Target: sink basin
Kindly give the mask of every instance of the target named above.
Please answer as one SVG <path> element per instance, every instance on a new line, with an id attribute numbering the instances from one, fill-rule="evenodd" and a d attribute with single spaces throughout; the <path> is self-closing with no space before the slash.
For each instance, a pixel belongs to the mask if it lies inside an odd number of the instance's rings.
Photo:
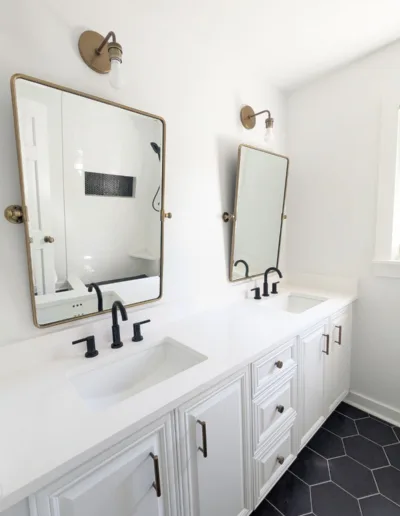
<path id="1" fill-rule="evenodd" d="M 281 294 L 267 301 L 268 307 L 275 310 L 285 311 L 290 313 L 299 314 L 304 312 L 322 303 L 328 299 L 321 297 L 316 297 L 305 294 L 299 294 Z"/>
<path id="2" fill-rule="evenodd" d="M 71 377 L 70 380 L 80 396 L 92 410 L 99 410 L 111 406 L 167 379 L 206 360 L 206 356 L 200 354 L 170 338 L 165 338 L 159 342 L 126 358 L 93 370 Z"/>

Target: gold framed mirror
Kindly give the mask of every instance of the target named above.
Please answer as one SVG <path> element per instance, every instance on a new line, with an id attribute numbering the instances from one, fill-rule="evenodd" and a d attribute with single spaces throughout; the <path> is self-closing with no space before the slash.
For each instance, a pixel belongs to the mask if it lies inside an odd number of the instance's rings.
<path id="1" fill-rule="evenodd" d="M 70 322 L 109 312 L 114 301 L 119 300 L 127 307 L 158 301 L 163 295 L 164 218 L 171 216 L 164 212 L 166 123 L 161 117 L 32 77 L 18 74 L 10 78 L 15 128 L 31 297 L 34 323 L 39 328 Z"/>
<path id="2" fill-rule="evenodd" d="M 238 166 L 234 210 L 233 214 L 224 214 L 224 221 L 232 221 L 232 237 L 229 276 L 230 281 L 236 282 L 262 275 L 269 266 L 279 267 L 279 263 L 283 226 L 289 167 L 289 158 L 257 147 L 241 144 L 238 150 Z"/>

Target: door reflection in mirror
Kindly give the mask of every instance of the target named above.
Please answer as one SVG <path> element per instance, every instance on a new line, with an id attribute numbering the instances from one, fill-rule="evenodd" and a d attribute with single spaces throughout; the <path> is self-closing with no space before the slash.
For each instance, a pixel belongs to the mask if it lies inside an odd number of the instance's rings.
<path id="1" fill-rule="evenodd" d="M 162 248 L 162 221 L 160 217 L 163 197 L 163 156 L 164 124 L 162 119 L 109 103 L 28 78 L 16 77 L 14 84 L 14 103 L 18 126 L 22 189 L 27 217 L 27 230 L 31 269 L 31 285 L 34 296 L 35 322 L 40 326 L 89 315 L 110 309 L 115 300 L 130 305 L 157 299 L 161 294 Z M 101 304 L 98 291 L 93 291 L 90 285 L 96 285 L 102 296 Z"/>

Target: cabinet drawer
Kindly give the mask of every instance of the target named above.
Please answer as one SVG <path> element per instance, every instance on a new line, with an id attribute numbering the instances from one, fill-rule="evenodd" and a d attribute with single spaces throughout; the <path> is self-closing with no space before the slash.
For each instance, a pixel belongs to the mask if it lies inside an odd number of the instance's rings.
<path id="1" fill-rule="evenodd" d="M 264 444 L 272 435 L 275 429 L 287 419 L 296 414 L 296 402 L 295 397 L 296 393 L 295 378 L 295 369 L 289 379 L 279 383 L 278 385 L 274 385 L 253 401 L 253 417 L 254 441 L 256 449 Z"/>
<path id="2" fill-rule="evenodd" d="M 287 470 L 294 460 L 293 434 L 293 426 L 287 430 L 262 454 L 256 455 L 254 459 L 255 463 L 255 477 L 254 490 L 256 506 L 262 501 L 282 475 Z"/>
<path id="3" fill-rule="evenodd" d="M 252 377 L 253 397 L 257 396 L 273 382 L 278 380 L 282 377 L 292 368 L 296 365 L 295 356 L 295 345 L 297 341 L 295 337 L 294 339 L 260 359 L 256 362 L 252 364 Z"/>

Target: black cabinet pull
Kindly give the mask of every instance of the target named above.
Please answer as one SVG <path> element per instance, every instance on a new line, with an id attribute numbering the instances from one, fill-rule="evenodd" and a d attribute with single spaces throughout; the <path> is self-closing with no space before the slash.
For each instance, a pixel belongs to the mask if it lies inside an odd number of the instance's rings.
<path id="1" fill-rule="evenodd" d="M 161 492 L 161 482 L 160 477 L 159 460 L 158 455 L 154 455 L 153 453 L 149 453 L 154 462 L 154 468 L 155 480 L 152 485 L 156 492 L 157 496 L 157 497 L 161 497 L 162 493 Z"/>
<path id="2" fill-rule="evenodd" d="M 339 331 L 338 340 L 334 342 L 340 345 L 342 345 L 342 325 L 337 325 L 336 327 Z"/>
<path id="3" fill-rule="evenodd" d="M 207 431 L 206 422 L 198 420 L 197 419 L 197 423 L 201 425 L 202 429 L 202 447 L 197 448 L 203 453 L 203 457 L 206 458 L 207 458 L 208 454 L 207 439 Z"/>
<path id="4" fill-rule="evenodd" d="M 323 351 L 323 353 L 329 356 L 330 352 L 330 335 L 328 334 L 323 334 L 323 338 L 324 336 L 326 340 L 326 350 Z"/>

